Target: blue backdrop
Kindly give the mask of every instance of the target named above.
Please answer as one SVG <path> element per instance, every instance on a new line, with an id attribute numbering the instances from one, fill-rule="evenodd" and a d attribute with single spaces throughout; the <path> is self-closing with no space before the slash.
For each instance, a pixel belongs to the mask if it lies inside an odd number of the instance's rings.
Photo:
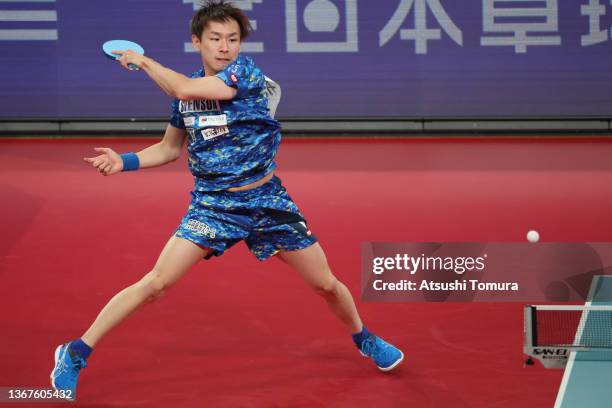
<path id="1" fill-rule="evenodd" d="M 609 116 L 612 112 L 612 51 L 611 46 L 612 0 L 533 0 L 517 1 L 485 0 L 244 0 L 235 2 L 253 20 L 256 29 L 242 48 L 283 88 L 283 98 L 277 114 L 284 117 L 501 117 L 524 116 Z M 80 0 L 0 1 L 0 118 L 42 117 L 53 118 L 159 117 L 168 115 L 170 100 L 141 72 L 127 72 L 101 54 L 101 44 L 108 39 L 130 39 L 143 44 L 147 54 L 168 67 L 187 74 L 200 68 L 199 56 L 189 51 L 189 21 L 194 9 L 193 0 L 107 0 L 100 2 Z"/>

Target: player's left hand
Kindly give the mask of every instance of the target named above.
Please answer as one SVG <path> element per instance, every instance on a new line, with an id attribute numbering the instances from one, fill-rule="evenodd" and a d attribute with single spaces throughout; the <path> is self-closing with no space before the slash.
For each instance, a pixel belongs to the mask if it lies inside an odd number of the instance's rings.
<path id="1" fill-rule="evenodd" d="M 119 173 L 123 170 L 123 161 L 120 155 L 110 148 L 96 147 L 93 149 L 100 154 L 95 157 L 84 158 L 84 161 L 89 163 L 101 173 L 102 175 L 107 176 Z"/>
<path id="2" fill-rule="evenodd" d="M 122 56 L 118 60 L 125 69 L 132 70 L 137 70 L 141 69 L 147 57 L 132 50 L 128 50 L 124 51 L 120 50 L 115 50 L 111 52 Z"/>

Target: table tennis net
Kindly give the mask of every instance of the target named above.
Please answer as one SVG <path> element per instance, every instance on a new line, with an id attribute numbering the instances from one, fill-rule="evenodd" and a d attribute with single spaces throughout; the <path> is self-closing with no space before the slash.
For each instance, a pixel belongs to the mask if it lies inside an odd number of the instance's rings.
<path id="1" fill-rule="evenodd" d="M 612 349 L 612 306 L 585 306 L 547 305 L 545 306 L 529 306 L 532 346 L 541 347 L 560 347 L 594 349 Z"/>

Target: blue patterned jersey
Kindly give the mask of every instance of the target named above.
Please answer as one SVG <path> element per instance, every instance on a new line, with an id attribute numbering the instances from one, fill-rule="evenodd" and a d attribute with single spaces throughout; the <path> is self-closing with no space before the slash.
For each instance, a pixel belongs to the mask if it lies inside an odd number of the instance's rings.
<path id="1" fill-rule="evenodd" d="M 227 85 L 236 89 L 237 93 L 234 99 L 225 101 L 211 100 L 175 100 L 172 105 L 171 125 L 177 128 L 186 129 L 188 136 L 189 168 L 195 179 L 195 191 L 215 191 L 248 184 L 258 180 L 275 169 L 276 165 L 274 160 L 280 141 L 280 124 L 270 116 L 264 75 L 251 58 L 240 55 L 216 76 Z M 204 77 L 204 69 L 192 74 L 191 78 Z"/>

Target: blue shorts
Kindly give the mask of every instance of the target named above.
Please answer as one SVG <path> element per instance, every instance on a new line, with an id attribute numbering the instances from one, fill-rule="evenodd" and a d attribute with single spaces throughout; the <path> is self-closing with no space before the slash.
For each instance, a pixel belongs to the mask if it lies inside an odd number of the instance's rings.
<path id="1" fill-rule="evenodd" d="M 174 235 L 183 238 L 214 251 L 206 257 L 222 255 L 224 251 L 243 239 L 249 249 L 258 259 L 263 261 L 281 251 L 289 251 L 303 249 L 318 241 L 308 228 L 305 219 L 282 185 L 279 177 L 273 177 L 269 182 L 254 189 L 236 192 L 220 191 L 192 191 L 192 199 L 187 213 Z"/>

